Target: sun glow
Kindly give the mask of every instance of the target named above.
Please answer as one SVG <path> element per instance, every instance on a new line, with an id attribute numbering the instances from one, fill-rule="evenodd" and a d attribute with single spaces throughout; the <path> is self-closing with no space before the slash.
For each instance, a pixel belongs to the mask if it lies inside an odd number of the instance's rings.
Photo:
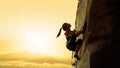
<path id="1" fill-rule="evenodd" d="M 58 38 L 56 38 L 57 32 L 58 34 L 59 29 L 64 22 L 68 22 L 72 24 L 72 26 L 74 25 L 74 21 L 76 16 L 76 12 L 78 0 L 0 0 L 0 47 L 0 53 L 19 52 L 29 52 L 43 54 L 48 54 L 51 56 L 59 56 L 68 57 L 68 59 L 71 55 L 71 52 L 68 51 L 65 46 L 65 41 L 64 34 L 63 36 L 61 32 L 61 36 Z"/>
<path id="2" fill-rule="evenodd" d="M 43 33 L 37 32 L 39 33 L 35 32 L 25 32 L 23 36 L 25 37 L 23 37 L 25 45 L 26 46 L 24 46 L 26 51 L 34 53 L 38 53 L 45 54 L 53 52 L 49 49 L 51 49 L 51 44 L 52 46 L 51 42 L 52 42 L 51 38 L 47 35 L 45 34 L 48 34 L 44 31 Z"/>

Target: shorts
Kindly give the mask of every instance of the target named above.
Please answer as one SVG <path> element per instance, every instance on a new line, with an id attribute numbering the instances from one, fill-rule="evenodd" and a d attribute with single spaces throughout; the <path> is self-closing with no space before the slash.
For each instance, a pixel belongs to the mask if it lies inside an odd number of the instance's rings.
<path id="1" fill-rule="evenodd" d="M 82 46 L 82 40 L 80 39 L 79 38 L 76 42 L 77 47 L 78 46 Z"/>

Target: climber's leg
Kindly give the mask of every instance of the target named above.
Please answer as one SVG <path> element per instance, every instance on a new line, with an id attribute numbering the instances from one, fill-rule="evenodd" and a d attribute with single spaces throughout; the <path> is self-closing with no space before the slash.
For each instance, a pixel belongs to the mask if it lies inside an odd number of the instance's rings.
<path id="1" fill-rule="evenodd" d="M 74 57 L 78 59 L 79 60 L 80 59 L 78 55 L 78 53 L 82 45 L 82 40 L 80 39 L 78 39 L 76 43 L 77 47 L 76 45 L 76 49 Z"/>
<path id="2" fill-rule="evenodd" d="M 77 46 L 76 49 L 74 57 L 78 59 L 79 60 L 80 59 L 78 55 L 79 49 L 80 51 L 80 46 Z"/>

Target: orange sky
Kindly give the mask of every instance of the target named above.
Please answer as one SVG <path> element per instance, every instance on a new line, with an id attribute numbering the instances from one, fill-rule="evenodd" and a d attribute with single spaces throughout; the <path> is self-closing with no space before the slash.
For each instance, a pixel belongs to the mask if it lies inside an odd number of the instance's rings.
<path id="1" fill-rule="evenodd" d="M 1 53 L 8 52 L 13 52 L 26 51 L 36 53 L 52 55 L 56 56 L 65 57 L 67 57 L 65 58 L 71 57 L 71 52 L 66 49 L 65 44 L 66 39 L 65 38 L 62 31 L 61 37 L 57 38 L 56 39 L 57 32 L 58 34 L 59 29 L 64 22 L 68 22 L 72 24 L 72 29 L 74 28 L 74 24 L 76 15 L 77 5 L 78 0 L 0 0 L 0 47 L 1 45 L 0 50 Z"/>

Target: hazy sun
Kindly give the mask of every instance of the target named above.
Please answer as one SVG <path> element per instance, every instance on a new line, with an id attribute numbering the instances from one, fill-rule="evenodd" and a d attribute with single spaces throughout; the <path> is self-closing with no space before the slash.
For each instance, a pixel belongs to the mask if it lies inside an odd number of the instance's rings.
<path id="1" fill-rule="evenodd" d="M 52 52 L 51 51 L 51 47 L 50 49 L 51 44 L 50 44 L 52 41 L 50 37 L 49 38 L 49 34 L 48 37 L 46 34 L 48 34 L 48 33 L 44 34 L 46 33 L 42 33 L 31 32 L 27 32 L 25 33 L 23 39 L 24 37 L 24 43 L 26 44 L 25 47 L 26 49 L 24 50 L 34 53 L 42 53 L 43 54 Z"/>

